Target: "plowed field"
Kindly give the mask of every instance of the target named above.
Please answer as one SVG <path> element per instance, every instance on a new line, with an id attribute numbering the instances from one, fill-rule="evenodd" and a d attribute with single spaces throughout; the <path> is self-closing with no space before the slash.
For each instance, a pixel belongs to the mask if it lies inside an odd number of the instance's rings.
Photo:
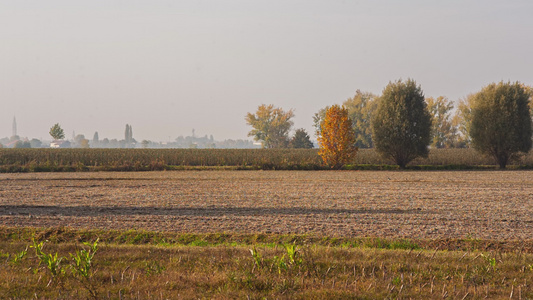
<path id="1" fill-rule="evenodd" d="M 62 226 L 77 228 L 132 229 L 200 233 L 222 232 L 233 233 L 290 233 L 335 236 L 358 236 L 408 238 L 471 238 L 509 240 L 533 239 L 533 171 L 430 172 L 314 171 L 164 171 L 160 172 L 94 173 L 41 173 L 0 175 L 0 224 L 6 226 L 33 226 L 37 227 Z"/>

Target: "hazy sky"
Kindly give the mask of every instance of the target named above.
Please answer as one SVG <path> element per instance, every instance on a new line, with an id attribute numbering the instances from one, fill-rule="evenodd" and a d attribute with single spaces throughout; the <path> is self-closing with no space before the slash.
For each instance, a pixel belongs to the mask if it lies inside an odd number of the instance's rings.
<path id="1" fill-rule="evenodd" d="M 101 138 L 124 138 L 125 123 L 132 124 L 134 138 L 167 141 L 181 135 L 190 135 L 193 128 L 199 136 L 211 134 L 217 139 L 246 139 L 249 128 L 243 117 L 263 103 L 295 110 L 295 128 L 303 127 L 312 133 L 312 115 L 326 105 L 343 102 L 359 89 L 379 94 L 390 80 L 413 78 L 419 83 L 427 96 L 444 96 L 457 100 L 491 82 L 509 80 L 533 84 L 533 0 L 452 0 L 442 1 L 424 0 L 302 1 L 252 0 L 233 1 L 135 0 L 45 1 L 1 0 L 0 8 L 0 137 L 10 136 L 13 116 L 17 118 L 19 136 L 49 139 L 49 128 L 59 121 L 69 139 L 74 131 L 91 139 L 96 130 Z"/>

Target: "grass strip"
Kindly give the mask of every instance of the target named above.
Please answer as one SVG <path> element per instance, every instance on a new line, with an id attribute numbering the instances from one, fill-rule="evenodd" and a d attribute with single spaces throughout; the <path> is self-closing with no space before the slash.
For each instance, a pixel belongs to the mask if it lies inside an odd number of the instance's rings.
<path id="1" fill-rule="evenodd" d="M 529 299 L 533 297 L 533 254 L 510 249 L 464 250 L 439 249 L 452 243 L 415 241 L 376 239 L 349 239 L 299 236 L 218 234 L 214 235 L 172 234 L 136 231 L 73 230 L 64 228 L 44 229 L 2 227 L 0 231 L 0 298 L 139 299 L 168 298 L 192 299 L 203 298 L 232 299 L 372 299 L 397 298 L 429 299 L 440 298 L 471 299 L 483 298 L 494 299 Z M 469 246 L 484 247 L 494 242 L 467 240 Z M 359 240 L 373 243 L 359 245 Z M 352 245 L 347 241 L 358 242 Z"/>
<path id="2" fill-rule="evenodd" d="M 179 246 L 216 246 L 220 245 L 241 246 L 257 245 L 274 247 L 286 244 L 293 244 L 301 246 L 308 246 L 312 245 L 330 247 L 353 248 L 397 249 L 410 250 L 468 251 L 491 251 L 529 253 L 533 253 L 533 240 L 521 241 L 507 241 L 483 240 L 470 237 L 463 239 L 397 239 L 374 237 L 333 237 L 312 235 L 290 234 L 267 234 L 263 233 L 251 234 L 223 233 L 188 233 L 160 232 L 140 230 L 111 230 L 89 229 L 76 229 L 65 227 L 42 228 L 28 227 L 10 227 L 0 226 L 0 240 L 8 242 L 30 242 L 34 239 L 41 241 L 46 240 L 50 243 L 70 243 L 75 242 L 80 243 L 93 241 L 97 239 L 106 244 L 123 245 Z"/>

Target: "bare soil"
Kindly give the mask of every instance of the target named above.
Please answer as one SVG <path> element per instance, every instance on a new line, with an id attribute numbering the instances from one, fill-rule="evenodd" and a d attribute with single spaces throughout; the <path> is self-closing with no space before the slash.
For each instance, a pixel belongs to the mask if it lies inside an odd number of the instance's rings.
<path id="1" fill-rule="evenodd" d="M 498 240 L 533 240 L 533 171 L 417 172 L 327 171 L 164 171 L 160 172 L 92 173 L 54 173 L 0 174 L 0 224 L 6 226 L 57 227 L 115 229 L 138 229 L 156 231 L 203 233 L 287 233 L 350 237 L 435 238 L 472 238 Z"/>

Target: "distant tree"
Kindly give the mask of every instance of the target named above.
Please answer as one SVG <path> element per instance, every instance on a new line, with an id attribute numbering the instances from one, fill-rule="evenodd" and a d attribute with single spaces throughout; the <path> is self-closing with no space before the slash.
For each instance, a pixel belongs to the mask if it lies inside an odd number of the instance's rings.
<path id="1" fill-rule="evenodd" d="M 432 139 L 431 146 L 435 148 L 449 148 L 454 147 L 456 142 L 457 131 L 452 121 L 451 112 L 454 107 L 452 101 L 442 95 L 436 99 L 431 97 L 426 98 L 427 106 L 432 119 L 432 126 L 431 131 Z"/>
<path id="2" fill-rule="evenodd" d="M 40 148 L 42 146 L 42 142 L 38 139 L 33 138 L 30 142 L 31 148 Z"/>
<path id="3" fill-rule="evenodd" d="M 144 139 L 141 143 L 141 144 L 143 148 L 147 148 L 150 142 L 151 141 L 145 140 Z"/>
<path id="4" fill-rule="evenodd" d="M 90 140 L 83 138 L 85 139 L 83 139 L 79 142 L 79 146 L 82 148 L 90 148 L 89 141 Z"/>
<path id="5" fill-rule="evenodd" d="M 334 169 L 338 169 L 350 162 L 354 159 L 358 148 L 355 145 L 355 134 L 352 126 L 352 122 L 348 116 L 348 111 L 345 107 L 341 107 L 338 105 L 332 105 L 326 112 L 325 118 L 322 122 L 318 134 L 319 154 L 327 165 Z"/>
<path id="6" fill-rule="evenodd" d="M 65 135 L 63 130 L 60 126 L 59 123 L 56 123 L 56 124 L 52 126 L 49 132 L 49 133 L 52 137 L 55 140 L 59 140 L 64 139 Z"/>
<path id="7" fill-rule="evenodd" d="M 280 108 L 276 108 L 272 105 L 263 105 L 259 106 L 256 114 L 248 113 L 245 118 L 247 124 L 254 128 L 248 134 L 248 136 L 253 136 L 255 141 L 261 141 L 264 148 L 284 148 L 288 146 L 288 134 L 293 124 L 291 120 L 294 115 L 293 109 L 286 112 Z"/>
<path id="8" fill-rule="evenodd" d="M 414 80 L 408 79 L 406 82 L 398 81 L 387 85 L 384 90 L 372 121 L 373 137 L 376 150 L 383 156 L 391 158 L 403 169 L 412 160 L 419 156 L 426 157 L 428 154 L 428 145 L 430 144 L 431 122 L 431 118 L 421 89 Z"/>
<path id="9" fill-rule="evenodd" d="M 470 130 L 472 114 L 471 111 L 471 105 L 474 94 L 471 94 L 466 97 L 459 100 L 455 113 L 452 119 L 452 123 L 457 129 L 458 134 L 456 143 L 458 148 L 467 148 L 471 146 L 471 141 Z"/>
<path id="10" fill-rule="evenodd" d="M 83 134 L 79 134 L 74 137 L 74 143 L 78 146 L 80 146 L 82 141 L 83 139 L 84 141 L 85 137 Z"/>
<path id="11" fill-rule="evenodd" d="M 110 141 L 109 139 L 108 147 L 111 148 L 122 148 L 123 145 L 116 139 L 111 139 Z"/>
<path id="12" fill-rule="evenodd" d="M 529 105 L 529 100 L 531 96 L 530 92 L 520 82 L 510 83 L 501 82 L 489 84 L 473 96 L 471 106 L 471 119 L 470 132 L 473 147 L 480 152 L 494 157 L 501 169 L 505 168 L 510 159 L 515 158 L 519 152 L 528 152 L 532 146 L 532 123 Z"/>
<path id="13" fill-rule="evenodd" d="M 313 125 L 315 129 L 315 135 L 316 137 L 320 136 L 321 129 L 321 125 L 324 119 L 325 119 L 326 113 L 331 107 L 332 106 L 326 106 L 318 111 L 318 112 L 314 114 L 313 119 Z"/>
<path id="14" fill-rule="evenodd" d="M 348 111 L 349 118 L 352 120 L 355 137 L 355 145 L 360 148 L 372 148 L 373 146 L 371 120 L 373 114 L 377 107 L 378 101 L 378 97 L 371 93 L 357 90 L 355 95 L 351 98 L 347 99 L 343 104 Z"/>
<path id="15" fill-rule="evenodd" d="M 314 147 L 313 143 L 312 143 L 308 134 L 303 128 L 302 128 L 295 130 L 295 133 L 290 142 L 290 147 L 293 148 L 299 148 L 310 149 Z"/>
<path id="16" fill-rule="evenodd" d="M 105 148 L 109 148 L 109 146 L 110 142 L 108 138 L 104 138 L 101 143 L 101 147 Z"/>
<path id="17" fill-rule="evenodd" d="M 14 148 L 31 148 L 31 145 L 29 141 L 25 141 L 19 140 L 15 143 Z"/>
<path id="18" fill-rule="evenodd" d="M 93 141 L 92 141 L 95 145 L 99 143 L 99 137 L 98 132 L 95 132 L 93 137 Z"/>
<path id="19" fill-rule="evenodd" d="M 354 96 L 343 102 L 343 106 L 348 110 L 349 117 L 352 121 L 352 126 L 354 130 L 355 138 L 355 145 L 359 148 L 372 148 L 373 146 L 371 123 L 371 118 L 375 110 L 376 110 L 379 97 L 371 93 L 357 90 Z M 325 117 L 326 111 L 331 107 L 328 106 L 316 112 L 313 118 L 313 122 L 317 135 L 320 130 L 320 125 Z"/>

